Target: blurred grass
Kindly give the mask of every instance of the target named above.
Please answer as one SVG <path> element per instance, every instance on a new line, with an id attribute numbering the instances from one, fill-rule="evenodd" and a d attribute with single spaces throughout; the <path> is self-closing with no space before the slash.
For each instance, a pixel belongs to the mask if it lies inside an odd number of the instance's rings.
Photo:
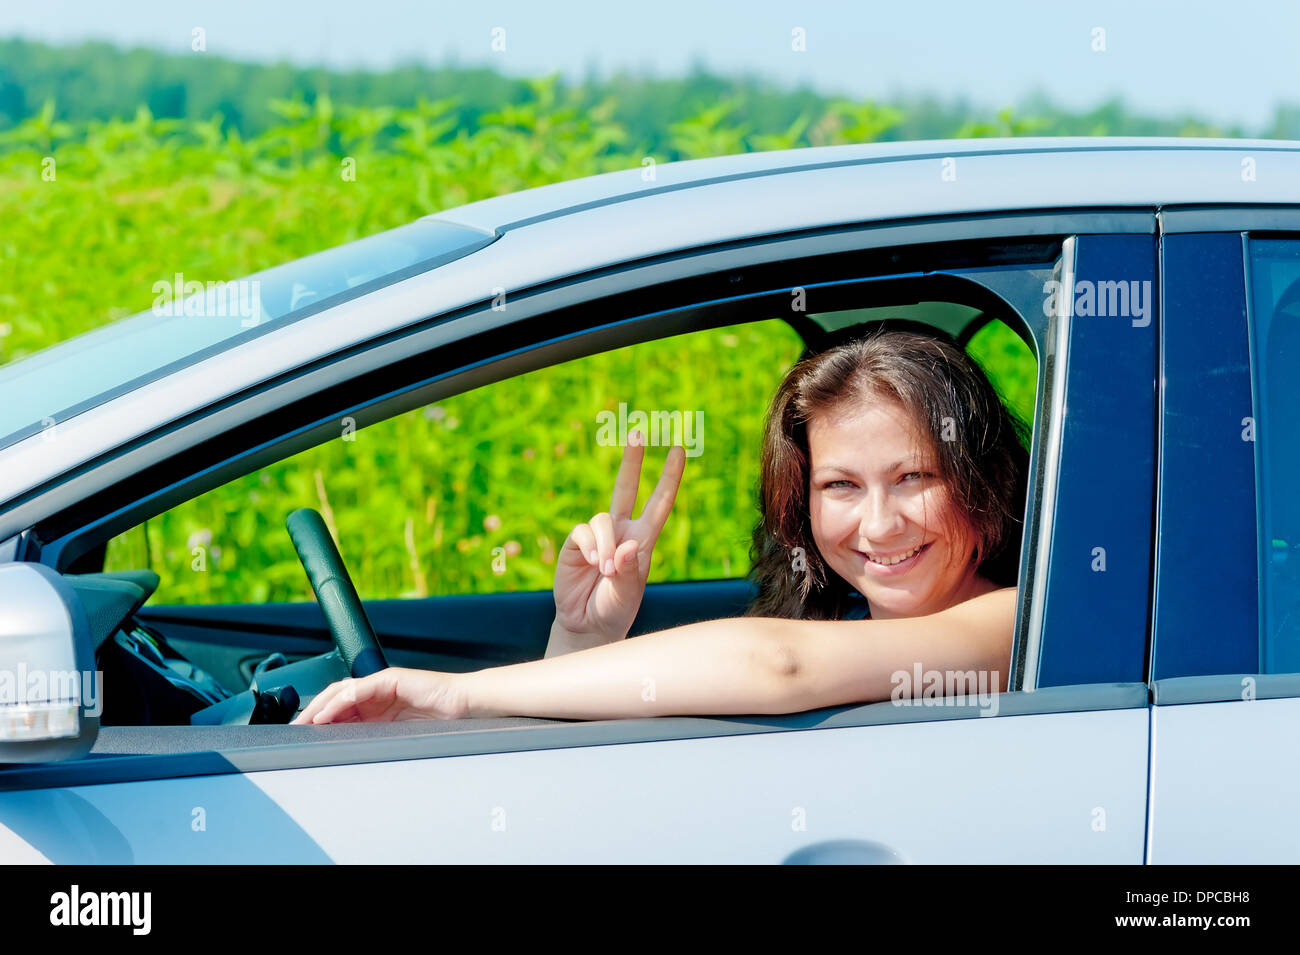
<path id="1" fill-rule="evenodd" d="M 635 346 L 525 375 L 400 416 L 288 459 L 188 502 L 109 543 L 108 569 L 151 565 L 163 578 L 157 602 L 192 603 L 310 599 L 310 590 L 284 529 L 284 517 L 299 506 L 317 507 L 333 525 L 359 590 L 367 598 L 550 588 L 555 552 L 574 523 L 606 509 L 622 449 L 596 444 L 596 416 L 603 409 L 671 409 L 703 413 L 703 454 L 690 459 L 676 507 L 658 546 L 651 580 L 740 576 L 747 571 L 762 420 L 773 389 L 802 346 L 784 322 L 766 321 Z M 246 141 L 219 122 L 158 120 L 142 108 L 133 119 L 73 125 L 56 120 L 52 107 L 0 136 L 0 361 L 10 361 L 151 305 L 153 284 L 178 272 L 208 281 L 234 278 L 480 198 L 642 164 L 624 129 L 610 119 L 612 104 L 580 109 L 546 80 L 533 81 L 531 101 L 506 107 L 470 134 L 455 128 L 452 101 L 422 102 L 413 108 L 335 108 L 330 101 L 274 103 L 282 123 Z M 727 127 L 725 105 L 671 124 L 672 148 L 686 158 L 752 149 L 803 146 L 810 122 L 830 143 L 872 139 L 899 121 L 898 112 L 839 102 L 823 117 L 776 132 Z M 1014 409 L 1033 409 L 1033 362 L 1018 337 L 990 326 L 971 345 Z M 641 501 L 653 487 L 665 450 L 647 453 Z"/>

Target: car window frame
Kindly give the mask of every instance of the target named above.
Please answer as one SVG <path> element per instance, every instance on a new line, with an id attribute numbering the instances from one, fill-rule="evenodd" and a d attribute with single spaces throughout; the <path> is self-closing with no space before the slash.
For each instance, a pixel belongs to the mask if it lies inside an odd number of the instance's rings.
<path id="1" fill-rule="evenodd" d="M 1253 446 L 1243 440 L 1237 448 L 1228 443 L 1228 425 L 1234 425 L 1231 437 L 1240 437 L 1240 419 L 1255 415 L 1248 326 L 1244 231 L 1220 217 L 1221 228 L 1206 232 L 1204 215 L 1182 217 L 1177 229 L 1161 228 L 1161 341 L 1159 469 L 1157 481 L 1157 538 L 1149 682 L 1259 671 L 1258 587 L 1255 466 Z M 1191 554 L 1200 554 L 1204 515 L 1215 513 L 1216 548 L 1229 572 L 1244 578 L 1217 579 L 1208 587 Z M 1186 368 L 1218 363 L 1220 373 L 1208 378 L 1187 373 Z M 1208 449 L 1205 436 L 1218 422 L 1224 438 Z"/>
<path id="2" fill-rule="evenodd" d="M 353 417 L 359 428 L 380 419 L 529 370 L 625 344 L 752 320 L 756 314 L 781 315 L 780 306 L 790 301 L 790 286 L 690 303 L 648 314 L 636 315 L 558 337 L 530 347 L 511 350 L 490 360 L 471 363 L 413 386 L 395 389 L 365 406 L 352 407 L 322 420 L 309 432 L 311 439 L 289 447 L 306 447 L 337 437 L 340 418 Z M 1040 259 L 1035 266 L 1017 268 L 1002 264 L 928 273 L 927 281 L 965 285 L 967 297 L 985 297 L 1013 310 L 1030 323 L 1025 331 L 1041 367 L 1040 347 L 1041 333 L 1033 325 L 1033 311 L 1042 295 L 1038 288 L 1046 263 Z M 110 528 L 126 529 L 196 495 L 192 484 L 173 483 L 161 491 L 137 497 L 132 506 L 118 508 L 105 517 L 56 536 L 39 550 L 37 558 L 63 572 L 94 543 L 111 536 Z M 857 276 L 807 287 L 809 294 L 834 295 L 846 302 L 857 301 L 862 286 L 881 283 L 908 283 L 917 281 L 917 273 Z M 263 445 L 258 453 L 227 461 L 230 475 L 215 479 L 213 469 L 200 470 L 205 490 L 287 456 L 284 441 Z M 1038 536 L 1028 524 L 1022 544 L 1021 585 L 1022 607 L 1028 604 L 1030 590 L 1026 583 L 1038 563 L 1033 557 Z M 1019 286 L 1020 305 L 1012 304 L 995 290 Z M 1017 642 L 1022 640 L 1028 617 L 1018 610 Z M 1039 399 L 1051 389 L 1039 368 Z M 919 254 L 925 255 L 929 245 L 919 245 Z M 148 500 L 154 502 L 147 511 L 141 509 Z M 400 348 L 405 343 L 399 338 L 393 344 Z M 1035 427 L 1035 444 L 1041 431 Z M 764 311 L 762 301 L 771 305 Z"/>
<path id="3" fill-rule="evenodd" d="M 839 708 L 827 711 L 767 718 L 709 718 L 608 721 L 614 728 L 604 735 L 582 723 L 552 727 L 559 736 L 546 746 L 535 736 L 506 740 L 500 732 L 443 734 L 438 751 L 429 751 L 424 735 L 383 745 L 372 739 L 268 747 L 253 765 L 244 757 L 195 768 L 192 754 L 102 758 L 95 760 L 96 778 L 102 781 L 385 760 L 626 741 L 724 735 L 730 732 L 767 732 L 924 719 L 960 718 L 980 714 L 947 708 L 898 708 L 889 702 Z M 625 283 L 646 275 L 646 269 L 678 270 L 685 277 L 719 275 L 735 284 L 764 262 L 802 260 L 794 251 L 855 251 L 921 244 L 920 238 L 951 240 L 954 232 L 987 244 L 1046 237 L 1062 240 L 1081 232 L 1149 234 L 1153 230 L 1154 209 L 1065 213 L 974 216 L 804 235 L 768 237 L 734 248 L 670 257 L 663 262 L 634 264 L 618 276 L 587 276 L 536 292 L 537 315 L 560 306 L 566 296 L 589 295 L 592 288 L 616 279 Z M 1147 684 L 1097 683 L 1074 687 L 1017 686 L 1005 695 L 1001 716 L 1146 707 Z M 365 364 L 360 357 L 373 359 L 455 321 L 473 317 L 475 309 L 431 318 L 429 322 L 340 355 L 326 367 L 316 368 L 288 383 L 278 382 L 212 410 L 213 415 L 238 403 L 245 422 L 285 395 L 275 389 L 291 384 L 318 386 L 323 379 L 354 383 Z M 518 367 L 525 350 L 532 362 L 542 355 L 548 365 L 573 344 L 573 334 L 604 336 L 610 341 L 627 334 L 629 319 L 563 336 L 497 356 L 490 370 L 483 362 L 470 362 L 457 373 L 458 393 L 476 376 L 483 382 Z M 315 443 L 311 425 L 283 431 L 274 445 L 250 437 L 238 457 L 190 471 L 189 481 L 202 477 L 211 486 L 221 483 L 220 472 L 238 464 L 244 474 L 256 469 L 258 454 L 283 458 L 290 443 Z M 73 777 L 86 782 L 84 761 L 74 764 L 26 768 L 16 773 L 0 772 L 0 789 L 71 784 Z M 1049 566 L 1050 552 L 1036 553 L 1042 471 L 1035 471 L 1030 493 L 1035 503 L 1025 534 L 1021 594 L 1022 608 L 1032 599 L 1023 578 Z M 83 527 L 66 525 L 61 536 L 30 534 L 48 525 L 47 521 L 28 528 L 20 558 L 58 563 Z M 122 461 L 143 450 L 152 451 L 154 464 L 175 459 L 202 422 L 189 421 L 165 429 L 143 447 L 123 449 Z M 1041 350 L 1035 347 L 1039 368 L 1039 407 L 1055 393 Z M 442 377 L 399 390 L 401 394 L 422 393 L 412 407 L 426 403 Z M 70 488 L 53 488 L 48 490 L 66 506 L 47 513 L 67 517 Z M 1043 421 L 1035 420 L 1031 467 L 1042 451 Z M 101 511 L 97 524 L 122 517 L 124 508 Z M 720 306 L 721 324 L 726 324 L 726 300 L 716 299 L 694 307 Z M 175 480 L 149 492 L 155 502 L 176 486 Z M 336 415 L 330 414 L 323 422 L 333 436 Z M 1017 632 L 1017 656 L 1023 656 L 1022 626 Z M 1007 275 L 1005 267 L 994 266 L 987 273 Z M 744 724 L 746 729 L 728 730 L 726 726 Z M 371 396 L 372 407 L 382 399 Z"/>
<path id="4" fill-rule="evenodd" d="M 589 308 L 605 308 L 612 292 L 643 297 L 650 277 L 664 277 L 655 289 L 684 283 L 695 295 L 696 303 L 592 326 L 582 324 L 548 340 L 494 355 L 491 361 L 468 362 L 456 372 L 456 393 L 500 377 L 563 359 L 566 354 L 588 353 L 626 341 L 639 323 L 661 323 L 653 338 L 684 331 L 710 327 L 691 315 L 691 309 L 714 309 L 713 325 L 730 324 L 737 313 L 751 316 L 764 279 L 771 288 L 770 271 L 756 265 L 778 263 L 803 270 L 807 264 L 870 250 L 888 258 L 894 268 L 909 255 L 931 255 L 941 238 L 946 248 L 957 248 L 963 240 L 984 251 L 1042 240 L 1063 241 L 1064 237 L 1096 229 L 1108 234 L 1148 234 L 1154 230 L 1154 211 L 1115 211 L 963 217 L 791 236 L 769 236 L 733 247 L 669 256 L 652 263 L 634 263 L 617 273 L 581 277 L 516 298 L 514 322 L 583 304 Z M 336 361 L 217 408 L 210 415 L 215 421 L 180 423 L 141 447 L 130 448 L 107 465 L 124 464 L 139 450 L 153 450 L 155 457 L 189 455 L 187 428 L 220 423 L 219 434 L 240 436 L 250 443 L 246 428 L 231 427 L 223 412 L 241 409 L 243 424 L 251 417 L 248 405 L 279 410 L 284 396 L 278 389 L 306 386 L 314 400 L 322 378 L 355 383 L 358 370 L 400 350 L 425 355 L 430 350 L 411 346 L 422 337 L 446 340 L 457 322 L 480 321 L 492 313 L 485 307 L 442 316 L 337 356 Z M 157 511 L 194 496 L 198 478 L 211 487 L 323 440 L 335 436 L 339 414 L 331 414 L 312 425 L 293 429 L 213 466 L 190 471 L 188 481 L 173 480 L 147 497 L 159 502 Z M 90 523 L 76 521 L 75 507 L 63 511 L 64 527 L 46 520 L 26 541 L 21 559 L 37 559 L 63 569 L 79 555 L 70 551 L 94 523 L 106 538 L 138 522 L 139 496 L 133 506 L 120 504 Z M 1050 554 L 1037 555 L 1036 511 L 1026 526 L 1014 686 L 1021 686 L 1031 590 L 1025 585 L 1031 566 L 1041 575 Z M 384 403 L 404 396 L 407 408 L 434 401 L 449 379 L 446 374 L 370 397 L 368 408 L 386 407 L 383 417 L 396 413 Z M 1042 403 L 1053 387 L 1045 377 L 1041 349 L 1035 344 L 1040 370 L 1040 420 L 1035 423 L 1035 461 L 1041 451 Z M 985 270 L 993 280 L 1015 278 L 1015 269 L 996 263 Z M 900 278 L 897 272 L 837 282 L 846 289 L 856 282 Z M 734 294 L 724 297 L 699 295 L 702 279 L 704 289 L 728 288 Z M 71 482 L 50 492 L 68 498 L 75 490 Z M 363 421 L 364 409 L 351 408 L 341 411 Z M 500 327 L 493 323 L 479 330 L 482 337 Z M 1045 471 L 1035 470 L 1035 485 L 1040 485 Z M 142 468 L 133 464 L 128 473 L 139 474 Z M 1037 503 L 1040 488 L 1029 491 Z M 578 337 L 586 344 L 573 352 Z"/>
<path id="5" fill-rule="evenodd" d="M 1149 300 L 1145 326 L 1125 316 L 1075 314 L 1075 283 L 1089 283 L 1100 299 L 1102 281 L 1146 281 L 1153 296 L 1159 283 L 1154 216 L 1149 234 L 1079 234 L 1066 239 L 1059 282 L 1070 298 L 1055 302 L 1047 341 L 1049 373 L 1056 380 L 1039 413 L 1046 425 L 1039 473 L 1045 482 L 1041 497 L 1049 516 L 1039 522 L 1041 562 L 1034 579 L 1030 624 L 1017 667 L 1021 685 L 1035 687 L 1144 680 L 1148 644 L 1154 519 L 1152 491 L 1155 479 L 1157 304 Z M 1056 506 L 1062 492 L 1069 497 L 1069 508 Z M 1054 640 L 1043 637 L 1054 620 Z"/>
<path id="6" fill-rule="evenodd" d="M 1257 575 L 1249 612 L 1255 626 L 1237 631 L 1230 660 L 1211 659 L 1208 645 L 1198 651 L 1194 643 L 1183 651 L 1188 662 L 1178 667 L 1157 669 L 1156 661 L 1159 645 L 1153 633 L 1153 654 L 1148 676 L 1155 705 L 1238 701 L 1247 698 L 1266 699 L 1298 696 L 1300 691 L 1292 674 L 1262 672 L 1261 639 L 1258 621 L 1259 567 L 1257 492 L 1253 449 L 1251 453 L 1251 534 L 1253 545 L 1248 558 Z M 1254 377 L 1253 326 L 1251 322 L 1249 240 L 1255 236 L 1300 238 L 1300 204 L 1240 204 L 1232 205 L 1176 205 L 1160 210 L 1160 236 L 1180 236 L 1190 233 L 1220 236 L 1226 244 L 1240 243 L 1240 300 L 1227 305 L 1241 310 L 1240 335 L 1244 338 L 1247 360 L 1237 374 L 1238 388 L 1250 393 L 1250 415 L 1255 419 L 1258 399 Z M 1240 593 L 1229 597 L 1234 606 L 1246 606 Z M 1175 636 L 1165 634 L 1166 647 Z M 1204 587 L 1196 597 L 1207 599 Z M 1208 599 L 1220 599 L 1211 590 Z M 1157 567 L 1157 585 L 1161 581 Z M 1243 552 L 1239 543 L 1235 551 Z"/>
<path id="7" fill-rule="evenodd" d="M 1263 446 L 1270 438 L 1269 418 L 1279 413 L 1278 409 L 1268 410 L 1263 407 L 1267 399 L 1260 389 L 1261 381 L 1258 371 L 1261 360 L 1259 345 L 1253 247 L 1255 242 L 1284 242 L 1300 258 L 1300 231 L 1268 230 L 1243 231 L 1242 243 L 1246 306 L 1246 320 L 1250 360 L 1249 375 L 1252 392 L 1252 416 L 1256 446 L 1254 454 L 1257 540 L 1256 545 L 1257 567 L 1259 643 L 1259 675 L 1284 676 L 1294 674 L 1300 679 L 1300 673 L 1275 668 L 1272 660 L 1276 649 L 1268 644 L 1268 629 L 1265 617 L 1268 573 L 1266 552 L 1259 537 L 1265 530 L 1265 498 L 1276 489 L 1266 487 L 1263 467 Z"/>

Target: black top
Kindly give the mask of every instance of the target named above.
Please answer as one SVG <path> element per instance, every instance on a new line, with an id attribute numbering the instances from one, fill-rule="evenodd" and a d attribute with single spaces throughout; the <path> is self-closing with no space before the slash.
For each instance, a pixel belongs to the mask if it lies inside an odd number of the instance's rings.
<path id="1" fill-rule="evenodd" d="M 870 618 L 869 607 L 867 599 L 855 591 L 850 594 L 850 604 L 842 619 L 849 620 Z"/>

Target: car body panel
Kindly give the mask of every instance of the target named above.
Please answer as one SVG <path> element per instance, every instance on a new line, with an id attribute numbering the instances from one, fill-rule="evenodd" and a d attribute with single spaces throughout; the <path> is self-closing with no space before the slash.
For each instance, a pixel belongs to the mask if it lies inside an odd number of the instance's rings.
<path id="1" fill-rule="evenodd" d="M 1300 724 L 1300 697 L 1283 699 L 1255 699 L 1152 707 L 1152 767 L 1148 861 L 1154 864 L 1295 864 L 1300 857 L 1300 765 L 1297 761 L 1295 741 Z"/>
<path id="2" fill-rule="evenodd" d="M 1220 672 L 1225 659 L 1249 675 L 1252 620 L 1237 619 L 1225 652 L 1206 622 L 1233 623 L 1196 608 L 1217 595 L 1196 581 L 1196 543 L 1182 538 L 1216 501 L 1205 484 L 1188 485 L 1186 467 L 1223 465 L 1196 437 L 1224 394 L 1239 396 L 1250 365 L 1211 342 L 1191 342 L 1202 323 L 1242 321 L 1245 285 L 1230 267 L 1197 270 L 1195 256 L 1241 242 L 1227 211 L 1220 235 L 1160 236 L 1156 217 L 1175 207 L 1215 219 L 1217 207 L 1300 208 L 1300 142 L 988 140 L 798 150 L 660 166 L 648 181 L 639 168 L 472 204 L 436 215 L 501 237 L 481 250 L 198 362 L 0 452 L 0 515 L 37 489 L 58 484 L 186 417 L 215 423 L 224 402 L 269 382 L 305 382 L 304 368 L 420 328 L 446 340 L 530 320 L 527 302 L 567 287 L 596 300 L 604 275 L 733 250 L 778 262 L 788 241 L 855 230 L 955 229 L 997 220 L 993 236 L 1063 236 L 1068 279 L 1155 281 L 1162 307 L 1149 328 L 1073 316 L 1040 341 L 1040 401 L 1033 456 L 1051 490 L 1034 498 L 1046 515 L 1035 566 L 1029 667 L 1013 676 L 1007 711 L 989 718 L 936 711 L 911 721 L 887 701 L 860 724 L 823 714 L 470 728 L 431 738 L 320 740 L 241 749 L 137 751 L 105 749 L 79 764 L 0 770 L 0 858 L 74 862 L 550 862 L 773 862 L 830 858 L 845 845 L 874 862 L 993 862 L 1294 861 L 1300 850 L 1294 807 L 1300 779 L 1288 758 L 1300 713 L 1298 699 L 1197 702 L 1172 690 L 1149 706 L 1145 683 L 1124 683 L 1123 700 L 1038 712 L 1014 708 L 1075 696 L 1060 683 L 1151 679 L 1148 615 L 1177 665 L 1168 675 Z M 1074 216 L 1119 213 L 1131 232 L 1057 231 Z M 250 613 L 241 627 L 278 616 L 301 631 L 302 607 Z M 242 616 L 196 613 L 186 626 L 227 626 Z M 385 625 L 410 637 L 414 618 L 405 606 Z M 1107 552 L 1106 578 L 1096 577 L 1092 535 Z M 1200 393 L 1189 365 L 1219 378 Z M 1237 517 L 1249 492 L 1236 488 Z"/>
<path id="3" fill-rule="evenodd" d="M 1213 183 L 1180 172 L 1175 154 L 1193 152 L 1234 153 L 1254 157 L 1295 150 L 1300 143 L 1283 141 L 1153 137 L 1022 137 L 873 143 L 768 151 L 659 164 L 648 171 L 645 165 L 480 200 L 436 214 L 441 218 L 487 231 L 505 232 L 547 219 L 654 194 L 690 189 L 731 180 L 760 179 L 845 166 L 864 167 L 910 162 L 931 163 L 949 158 L 985 158 L 1030 153 L 1041 158 L 1055 154 L 1071 166 L 1037 167 L 1027 170 L 1030 188 L 1048 178 L 1052 168 L 1074 173 L 1074 187 L 1088 189 L 1082 205 L 1107 204 L 1114 200 L 1115 183 L 1086 173 L 1087 166 L 1098 156 L 1160 150 L 1173 161 L 1166 177 L 1131 184 L 1145 191 L 1140 204 L 1171 202 L 1224 201 Z M 1261 195 L 1249 198 L 1249 202 L 1294 201 L 1277 195 L 1296 194 L 1294 185 L 1275 178 L 1276 167 L 1256 177 L 1255 183 L 1272 181 Z M 1023 207 L 1005 192 L 998 199 L 990 192 L 983 201 L 986 209 Z M 986 191 L 994 183 L 985 180 L 969 184 Z M 915 188 L 897 199 L 903 202 L 915 201 Z M 1241 181 L 1239 159 L 1232 164 L 1233 175 Z M 1064 207 L 1068 202 L 1048 202 L 1047 207 Z M 922 178 L 937 179 L 924 169 Z"/>
<path id="4" fill-rule="evenodd" d="M 780 863 L 799 850 L 845 839 L 887 847 L 903 862 L 1043 862 L 1140 863 L 1145 832 L 1147 713 L 1143 707 L 1092 712 L 990 717 L 409 760 L 0 793 L 0 839 L 19 839 L 55 862 L 276 862 L 483 863 L 487 862 Z"/>
<path id="5" fill-rule="evenodd" d="M 136 864 L 159 863 L 224 864 L 319 864 L 331 861 L 326 852 L 246 775 L 184 777 L 158 782 L 31 790 L 0 794 L 0 863 L 48 861 L 55 864 Z"/>

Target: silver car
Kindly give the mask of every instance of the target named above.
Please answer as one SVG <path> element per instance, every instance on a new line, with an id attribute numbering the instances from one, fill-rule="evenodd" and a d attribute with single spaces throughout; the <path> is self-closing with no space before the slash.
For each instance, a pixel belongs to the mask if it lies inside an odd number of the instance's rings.
<path id="1" fill-rule="evenodd" d="M 631 169 L 474 203 L 232 283 L 170 289 L 147 311 L 0 368 L 0 862 L 1048 862 L 1300 862 L 1300 777 L 1293 745 L 1300 728 L 1300 444 L 1291 374 L 1300 356 L 1300 142 L 1027 139 L 875 144 L 752 154 Z M 287 511 L 273 493 L 248 497 L 247 518 L 299 553 L 318 600 L 260 599 L 251 573 L 246 601 L 166 603 L 149 560 L 123 565 L 119 545 L 149 521 L 294 455 L 456 396 L 506 386 L 537 370 L 658 344 L 659 354 L 763 320 L 778 325 L 798 355 L 886 321 L 939 327 L 970 349 L 1000 329 L 1023 373 L 1033 431 L 1013 670 L 1006 685 L 778 716 L 570 721 L 515 718 L 312 726 L 286 724 L 326 684 L 388 664 L 461 671 L 541 657 L 555 605 L 547 588 L 358 597 L 322 516 Z M 743 611 L 752 594 L 742 566 L 696 578 L 688 570 L 649 585 L 634 634 Z M 698 358 L 679 365 L 685 383 L 720 374 Z M 519 408 L 520 420 L 555 412 L 541 399 Z M 710 423 L 763 409 L 709 410 Z M 784 367 L 760 368 L 773 388 Z"/>

